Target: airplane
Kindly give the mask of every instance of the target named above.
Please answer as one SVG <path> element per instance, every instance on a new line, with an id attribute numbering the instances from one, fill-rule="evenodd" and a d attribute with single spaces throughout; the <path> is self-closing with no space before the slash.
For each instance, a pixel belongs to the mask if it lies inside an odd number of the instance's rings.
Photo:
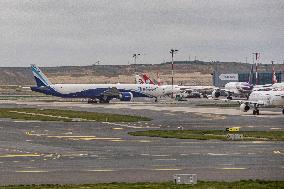
<path id="1" fill-rule="evenodd" d="M 207 91 L 211 91 L 216 87 L 210 86 L 196 86 L 178 85 L 164 85 L 162 86 L 167 86 L 172 87 L 177 90 L 178 88 L 180 92 L 184 97 L 185 93 L 189 94 L 193 92 L 198 92 L 204 95 L 205 93 L 206 95 Z M 160 85 L 160 82 L 157 83 L 155 82 L 151 79 L 149 77 L 147 74 L 142 74 L 142 77 L 141 77 L 138 75 L 134 76 L 136 77 L 136 84 L 137 82 L 142 83 L 147 83 L 156 85 Z M 159 82 L 159 77 L 158 80 Z"/>
<path id="2" fill-rule="evenodd" d="M 246 112 L 252 107 L 253 109 L 253 115 L 259 115 L 259 107 L 264 107 L 268 106 L 273 107 L 283 107 L 282 114 L 284 114 L 284 91 L 275 90 L 271 90 L 269 91 L 253 91 L 250 95 L 248 101 L 238 101 L 241 103 L 240 108 L 241 111 Z"/>
<path id="3" fill-rule="evenodd" d="M 221 94 L 221 91 L 223 91 L 227 94 L 227 98 L 228 100 L 232 100 L 232 96 L 235 96 L 244 97 L 248 98 L 254 87 L 252 83 L 253 69 L 253 65 L 252 65 L 250 74 L 248 82 L 227 82 L 229 83 L 225 84 L 224 89 L 216 88 L 213 90 L 212 94 L 212 98 L 219 98 Z"/>
<path id="4" fill-rule="evenodd" d="M 282 82 L 278 83 L 276 76 L 274 64 L 273 62 L 275 61 L 271 61 L 272 63 L 272 84 L 258 85 L 254 86 L 254 89 L 252 90 L 259 90 L 257 91 L 264 90 L 274 90 L 272 89 L 280 90 L 284 90 L 284 82 Z"/>
<path id="5" fill-rule="evenodd" d="M 154 98 L 157 100 L 158 97 L 170 94 L 173 92 L 176 93 L 176 90 L 173 91 L 171 87 L 167 86 L 160 86 L 148 84 L 52 84 L 48 79 L 37 66 L 32 64 L 31 67 L 37 86 L 32 86 L 31 89 L 33 91 L 53 96 L 65 98 L 87 98 L 89 103 L 98 103 L 96 102 L 105 103 L 109 103 L 112 99 L 116 98 L 122 101 L 131 101 L 135 97 L 145 97 Z"/>

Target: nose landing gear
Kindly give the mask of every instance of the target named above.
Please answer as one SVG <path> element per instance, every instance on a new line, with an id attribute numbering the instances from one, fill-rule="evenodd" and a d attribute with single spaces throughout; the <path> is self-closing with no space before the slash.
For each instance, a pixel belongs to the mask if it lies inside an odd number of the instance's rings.
<path id="1" fill-rule="evenodd" d="M 253 110 L 253 115 L 259 115 L 259 111 L 260 110 L 257 109 Z"/>
<path id="2" fill-rule="evenodd" d="M 259 115 L 260 113 L 259 112 L 258 105 L 255 104 L 254 106 L 253 115 Z"/>

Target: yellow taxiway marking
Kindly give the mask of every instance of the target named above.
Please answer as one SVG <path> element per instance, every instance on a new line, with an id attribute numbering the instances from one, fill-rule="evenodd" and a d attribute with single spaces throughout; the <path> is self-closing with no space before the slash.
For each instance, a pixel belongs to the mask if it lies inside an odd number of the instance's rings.
<path id="1" fill-rule="evenodd" d="M 96 136 L 65 136 L 67 135 L 63 136 L 58 136 L 54 135 L 56 136 L 48 136 L 46 137 L 53 138 L 96 138 Z"/>
<path id="2" fill-rule="evenodd" d="M 126 140 L 117 139 L 115 140 L 111 140 L 109 141 L 116 142 L 122 142 Z"/>
<path id="3" fill-rule="evenodd" d="M 160 171 L 177 171 L 182 169 L 172 168 L 156 168 L 158 169 L 153 169 L 151 170 Z"/>
<path id="4" fill-rule="evenodd" d="M 138 142 L 145 143 L 152 142 L 149 140 L 138 140 Z"/>
<path id="5" fill-rule="evenodd" d="M 16 171 L 14 172 L 23 173 L 42 173 L 47 172 L 49 171 L 39 170 L 19 170 L 21 171 Z"/>
<path id="6" fill-rule="evenodd" d="M 217 169 L 228 170 L 244 170 L 247 168 L 238 167 L 240 168 L 233 167 L 229 168 L 231 167 L 226 167 L 224 168 L 219 168 Z"/>
<path id="7" fill-rule="evenodd" d="M 123 130 L 123 128 L 111 128 L 114 130 Z"/>
<path id="8" fill-rule="evenodd" d="M 4 155 L 0 155 L 0 158 L 4 158 L 19 157 L 38 157 L 41 155 L 35 154 L 8 154 Z"/>
<path id="9" fill-rule="evenodd" d="M 91 140 L 123 140 L 120 138 L 112 138 L 104 137 L 88 136 L 46 136 L 49 138 L 57 138 L 61 139 L 64 138 L 74 140 L 88 140 L 86 141 Z"/>
<path id="10" fill-rule="evenodd" d="M 257 144 L 267 143 L 264 141 L 252 141 L 252 143 Z"/>
<path id="11" fill-rule="evenodd" d="M 86 171 L 95 172 L 111 172 L 116 170 L 108 169 L 98 169 L 96 170 L 88 170 Z"/>

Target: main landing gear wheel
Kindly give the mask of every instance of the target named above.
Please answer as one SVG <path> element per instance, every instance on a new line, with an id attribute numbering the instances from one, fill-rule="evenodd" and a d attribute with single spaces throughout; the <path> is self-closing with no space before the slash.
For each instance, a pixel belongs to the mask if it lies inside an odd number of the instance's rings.
<path id="1" fill-rule="evenodd" d="M 253 115 L 259 115 L 259 110 L 253 110 Z"/>
<path id="2" fill-rule="evenodd" d="M 109 103 L 111 101 L 107 99 L 100 99 L 100 101 L 98 102 L 103 103 Z"/>
<path id="3" fill-rule="evenodd" d="M 88 99 L 88 103 L 90 104 L 97 103 L 97 100 L 95 99 Z"/>
<path id="4" fill-rule="evenodd" d="M 284 114 L 284 108 L 282 111 L 282 114 Z"/>
<path id="5" fill-rule="evenodd" d="M 230 96 L 227 97 L 228 100 L 232 100 L 232 97 Z"/>

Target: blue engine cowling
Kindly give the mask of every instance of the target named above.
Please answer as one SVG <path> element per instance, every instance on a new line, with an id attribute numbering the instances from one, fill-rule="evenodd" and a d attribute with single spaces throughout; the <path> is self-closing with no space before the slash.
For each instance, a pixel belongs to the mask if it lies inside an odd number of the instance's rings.
<path id="1" fill-rule="evenodd" d="M 121 94 L 120 92 L 119 99 L 122 101 L 131 101 L 133 98 L 133 94 L 130 92 L 122 92 Z"/>

